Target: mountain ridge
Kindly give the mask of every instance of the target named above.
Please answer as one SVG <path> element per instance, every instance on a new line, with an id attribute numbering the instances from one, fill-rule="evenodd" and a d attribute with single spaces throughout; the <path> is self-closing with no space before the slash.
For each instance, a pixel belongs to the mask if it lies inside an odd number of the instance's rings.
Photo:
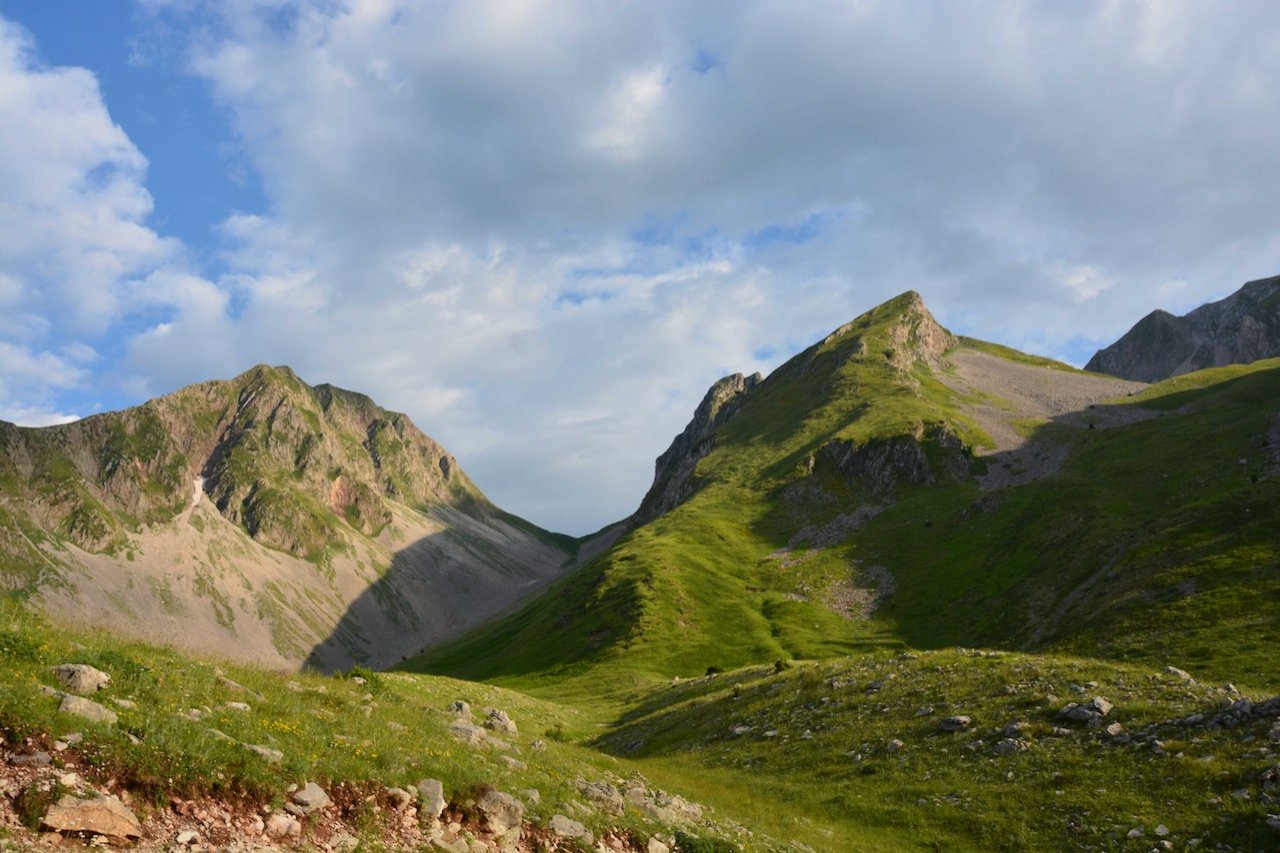
<path id="1" fill-rule="evenodd" d="M 198 383 L 132 408 L 40 430 L 0 424 L 0 575 L 9 594 L 32 599 L 48 610 L 115 627 L 136 636 L 161 635 L 181 643 L 198 624 L 214 648 L 279 664 L 333 667 L 358 662 L 390 663 L 505 607 L 557 574 L 570 561 L 576 544 L 500 511 L 486 498 L 447 451 L 400 413 L 385 410 L 365 395 L 328 385 L 309 386 L 288 368 L 259 365 L 231 379 Z M 152 610 L 165 616 L 149 626 L 146 614 Z"/>
<path id="2" fill-rule="evenodd" d="M 1203 305 L 1180 317 L 1160 309 L 1151 312 L 1117 341 L 1094 354 L 1084 369 L 1141 381 L 1157 381 L 1197 370 L 1231 364 L 1243 364 L 1280 355 L 1280 276 L 1248 282 L 1235 292 L 1221 300 Z"/>

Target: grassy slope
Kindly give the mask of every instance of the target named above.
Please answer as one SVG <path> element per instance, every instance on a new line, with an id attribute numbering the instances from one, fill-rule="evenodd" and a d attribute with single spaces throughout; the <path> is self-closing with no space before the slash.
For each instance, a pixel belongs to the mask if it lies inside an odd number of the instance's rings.
<path id="1" fill-rule="evenodd" d="M 811 453 L 835 437 L 863 442 L 910 432 L 917 424 L 944 423 L 973 447 L 985 439 L 962 415 L 963 402 L 922 368 L 896 372 L 878 357 L 894 308 L 871 314 L 842 339 L 822 344 L 779 369 L 746 399 L 697 470 L 700 490 L 672 512 L 632 532 L 608 553 L 527 609 L 410 664 L 417 669 L 483 679 L 572 703 L 615 726 L 598 745 L 644 762 L 646 773 L 673 772 L 706 785 L 705 799 L 729 804 L 751 791 L 769 789 L 776 823 L 808 821 L 830 836 L 818 849 L 862 849 L 897 843 L 913 849 L 1149 848 L 1153 827 L 1164 822 L 1181 842 L 1196 837 L 1256 845 L 1274 841 L 1255 801 L 1233 799 L 1275 758 L 1228 734 L 1168 732 L 1177 759 L 1105 745 L 1095 737 L 1039 739 L 1027 755 L 992 756 L 993 728 L 1021 718 L 1044 733 L 1074 684 L 1100 681 L 1126 729 L 1213 708 L 1223 695 L 1151 679 L 1164 664 L 1177 664 L 1219 684 L 1232 680 L 1262 693 L 1280 689 L 1273 651 L 1280 628 L 1280 483 L 1266 435 L 1280 403 L 1280 360 L 1180 376 L 1124 401 L 1150 417 L 1103 431 L 1028 422 L 1033 438 L 1072 445 L 1060 475 L 991 494 L 965 479 L 897 488 L 893 505 L 831 546 L 809 552 L 792 567 L 770 557 L 796 533 L 879 497 L 835 476 L 820 480 L 825 495 L 794 487 Z M 847 621 L 817 602 L 793 600 L 877 564 L 891 570 L 897 589 L 868 621 Z M 916 718 L 913 711 L 926 703 L 977 718 L 986 745 L 969 752 L 966 738 L 936 738 L 936 715 Z M 1048 652 L 988 660 L 932 651 L 915 662 L 886 660 L 896 647 L 945 648 L 959 644 Z M 670 686 L 671 678 L 789 658 L 829 660 L 770 679 L 759 669 Z M 897 676 L 881 694 L 846 691 L 829 706 L 831 674 L 849 682 Z M 959 345 L 1057 371 L 1071 368 L 966 339 Z M 757 726 L 748 738 L 728 735 L 735 721 Z M 903 756 L 885 752 L 893 737 L 909 742 Z M 1136 826 L 1145 826 L 1146 843 L 1126 838 Z"/>
<path id="2" fill-rule="evenodd" d="M 801 527 L 835 517 L 855 498 L 846 483 L 833 479 L 825 485 L 845 500 L 785 501 L 777 493 L 806 475 L 807 459 L 835 438 L 861 442 L 909 433 L 921 425 L 946 424 L 975 444 L 985 439 L 960 411 L 954 396 L 922 367 L 904 372 L 889 362 L 890 336 L 899 324 L 916 322 L 906 295 L 861 317 L 841 334 L 802 353 L 750 392 L 736 416 L 724 426 L 715 451 L 698 465 L 699 491 L 681 506 L 621 539 L 609 552 L 558 585 L 530 607 L 459 642 L 408 663 L 407 668 L 503 683 L 589 699 L 605 693 L 620 700 L 663 679 L 700 674 L 709 666 L 732 667 L 779 658 L 828 656 L 886 642 L 879 625 L 853 625 L 819 603 L 794 600 L 795 577 L 769 558 Z"/>
<path id="3" fill-rule="evenodd" d="M 1269 473 L 1276 467 L 1264 438 L 1280 402 L 1280 360 L 1209 371 L 1159 384 L 1122 405 L 1152 408 L 1162 415 L 1123 427 L 1077 433 L 1075 447 L 1061 475 L 984 497 L 968 482 L 917 490 L 860 530 L 849 547 L 892 568 L 899 588 L 884 612 L 904 641 L 919 648 L 962 643 L 1021 648 L 1059 648 L 1082 654 L 1183 665 L 1214 677 L 1268 687 L 1280 686 L 1269 647 L 1280 635 L 1280 482 Z"/>
<path id="4" fill-rule="evenodd" d="M 823 850 L 877 849 L 880 843 L 897 843 L 916 850 L 1151 849 L 1156 828 L 1163 823 L 1176 850 L 1197 838 L 1209 849 L 1219 842 L 1249 850 L 1273 847 L 1277 834 L 1267 826 L 1262 775 L 1276 760 L 1265 745 L 1270 720 L 1256 721 L 1228 731 L 1167 724 L 1196 712 L 1215 714 L 1239 697 L 1146 668 L 1078 659 L 956 650 L 892 656 L 886 653 L 794 666 L 778 675 L 770 666 L 660 688 L 597 743 L 604 749 L 640 761 L 646 768 L 702 768 L 707 777 L 728 785 L 727 797 L 748 786 L 771 791 L 777 811 L 834 828 Z M 1082 701 L 1098 694 L 1116 703 L 1107 721 L 1119 722 L 1127 733 L 1139 733 L 1154 723 L 1163 752 L 1146 743 L 1115 743 L 1100 730 L 1062 721 L 1057 714 L 1068 701 Z M 1022 723 L 1026 752 L 998 756 L 994 748 L 1012 723 Z M 958 713 L 972 718 L 972 729 L 955 735 L 940 732 L 939 720 Z M 1142 839 L 1127 837 L 1134 828 L 1143 828 Z M 871 827 L 884 842 L 866 840 Z M 1053 734 L 1054 726 L 1071 728 L 1068 734 Z"/>
<path id="5" fill-rule="evenodd" d="M 385 786 L 411 787 L 424 776 L 441 779 L 447 797 L 461 797 L 482 783 L 517 794 L 537 788 L 541 802 L 526 802 L 529 821 L 543 825 L 569 801 L 582 801 L 574 780 L 618 782 L 636 777 L 638 766 L 571 742 L 599 730 L 581 710 L 490 686 L 439 677 L 366 673 L 368 683 L 311 674 L 289 675 L 207 660 L 106 635 L 51 629 L 31 614 L 0 603 L 0 738 L 16 745 L 31 736 L 52 740 L 74 730 L 86 738 L 71 750 L 91 764 L 95 781 L 117 780 L 133 791 L 141 804 L 139 815 L 168 806 L 171 797 L 213 796 L 280 806 L 287 786 L 313 780 L 330 789 L 342 782 L 376 794 Z M 58 699 L 40 694 L 39 685 L 58 686 L 49 668 L 67 662 L 89 663 L 113 675 L 113 685 L 92 697 L 120 714 L 116 727 L 99 726 L 57 712 Z M 446 732 L 455 717 L 446 707 L 457 698 L 470 702 L 477 723 L 488 705 L 506 710 L 521 729 L 518 735 L 501 735 L 515 750 L 463 745 Z M 581 817 L 592 829 L 630 828 L 643 839 L 657 832 L 668 838 L 673 830 L 630 807 L 620 816 Z M 699 790 L 682 775 L 658 769 L 647 784 L 696 800 Z M 284 762 L 275 765 L 211 733 L 214 728 L 241 742 L 267 746 L 284 752 Z M 731 812 L 707 815 L 732 838 L 736 829 L 723 817 L 752 817 L 757 797 L 751 797 Z M 788 826 L 753 821 L 755 832 L 784 831 L 789 837 L 821 842 L 818 830 L 794 834 Z M 777 846 L 762 836 L 746 846 L 751 850 L 769 850 Z M 528 766 L 506 766 L 502 755 L 515 755 Z M 226 709 L 226 702 L 248 702 L 251 711 Z M 721 830 L 703 825 L 691 831 L 712 837 Z M 220 680 L 223 675 L 249 689 L 244 693 Z M 117 707 L 113 699 L 128 699 L 136 708 Z M 198 721 L 186 717 L 192 708 L 204 712 Z"/>
<path id="6" fill-rule="evenodd" d="M 514 687 L 625 702 L 658 680 L 783 658 L 822 658 L 888 644 L 932 648 L 962 643 L 1180 663 L 1218 678 L 1267 687 L 1279 683 L 1267 651 L 1280 632 L 1280 558 L 1274 533 L 1280 509 L 1273 457 L 1263 438 L 1280 403 L 1280 361 L 1181 376 L 1123 402 L 1161 415 L 1126 426 L 1085 432 L 1050 423 L 1028 427 L 1040 436 L 1073 444 L 1061 475 L 987 495 L 971 479 L 897 488 L 894 505 L 837 543 L 791 566 L 770 557 L 796 533 L 877 498 L 844 478 L 817 477 L 824 490 L 786 488 L 804 478 L 806 460 L 832 439 L 861 442 L 908 433 L 919 425 L 945 424 L 972 448 L 986 439 L 962 413 L 964 400 L 936 381 L 926 367 L 896 371 L 882 354 L 894 324 L 911 321 L 909 307 L 898 300 L 859 318 L 845 334 L 800 354 L 755 389 L 717 436 L 715 449 L 696 469 L 700 490 L 677 509 L 626 536 L 610 552 L 513 617 L 409 664 L 414 669 L 496 681 Z M 887 566 L 898 587 L 870 621 L 849 622 L 821 604 L 821 592 L 871 566 Z M 1066 367 L 965 339 L 960 345 L 1060 370 Z"/>

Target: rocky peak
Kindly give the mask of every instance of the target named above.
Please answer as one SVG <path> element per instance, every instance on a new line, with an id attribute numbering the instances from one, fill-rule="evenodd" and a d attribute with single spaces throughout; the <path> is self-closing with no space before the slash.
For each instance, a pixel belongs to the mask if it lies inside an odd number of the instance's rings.
<path id="1" fill-rule="evenodd" d="M 1152 382 L 1202 369 L 1236 363 L 1245 363 L 1280 355 L 1280 276 L 1250 282 L 1223 300 L 1203 305 L 1180 318 L 1160 309 L 1151 312 L 1115 343 L 1097 352 L 1087 364 L 1085 369 L 1133 380 Z"/>
<path id="2" fill-rule="evenodd" d="M 736 413 L 745 394 L 764 379 L 759 372 L 746 377 L 739 372 L 717 380 L 705 394 L 692 419 L 664 453 L 656 459 L 654 482 L 637 512 L 637 517 L 647 520 L 662 514 L 684 500 L 691 491 L 690 479 L 698 461 L 712 451 L 714 432 Z"/>
<path id="3" fill-rule="evenodd" d="M 219 512 L 268 546 L 315 559 L 342 542 L 347 528 L 372 536 L 390 519 L 381 499 L 388 496 L 413 506 L 446 503 L 484 510 L 490 505 L 442 447 L 418 429 L 405 415 L 385 410 L 367 396 L 326 385 L 310 387 L 288 368 L 259 365 L 230 380 L 199 383 L 127 410 L 102 414 L 60 427 L 29 429 L 6 426 L 0 446 L 0 474 L 17 475 L 22 501 L 43 527 L 57 530 L 88 550 L 108 548 L 123 528 L 170 518 L 189 503 L 196 478 Z"/>

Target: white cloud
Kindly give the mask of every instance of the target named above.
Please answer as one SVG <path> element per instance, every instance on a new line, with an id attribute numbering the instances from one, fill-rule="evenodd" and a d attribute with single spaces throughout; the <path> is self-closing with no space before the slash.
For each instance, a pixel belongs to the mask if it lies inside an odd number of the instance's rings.
<path id="1" fill-rule="evenodd" d="M 182 246 L 159 235 L 146 224 L 153 202 L 144 185 L 147 161 L 108 113 L 94 75 L 82 68 L 45 66 L 30 38 L 16 25 L 0 17 L 0 418 L 34 426 L 76 419 L 62 408 L 61 395 L 89 387 L 99 356 L 95 343 L 119 334 L 120 324 L 139 310 L 158 309 L 167 313 L 177 304 L 168 292 L 146 292 L 159 274 L 181 261 Z"/>

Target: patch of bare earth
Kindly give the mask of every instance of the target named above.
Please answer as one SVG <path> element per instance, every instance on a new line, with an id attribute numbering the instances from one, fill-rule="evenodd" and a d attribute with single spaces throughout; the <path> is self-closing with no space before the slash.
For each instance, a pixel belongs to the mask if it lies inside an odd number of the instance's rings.
<path id="1" fill-rule="evenodd" d="M 827 589 L 822 597 L 823 604 L 836 613 L 850 620 L 868 620 L 881 601 L 896 590 L 896 582 L 888 569 L 882 566 L 872 566 L 856 572 L 856 576 L 847 580 L 834 582 Z"/>
<path id="2" fill-rule="evenodd" d="M 1155 412 L 1135 406 L 1121 404 L 1121 399 L 1148 387 L 1145 383 L 1017 362 L 975 350 L 961 349 L 948 356 L 954 372 L 938 373 L 938 378 L 950 388 L 974 399 L 964 410 L 991 438 L 995 446 L 979 452 L 992 458 L 988 471 L 979 481 L 984 491 L 1018 485 L 1058 473 L 1068 454 L 1071 443 L 1038 427 L 1050 423 L 1080 430 L 1109 428 L 1155 417 Z"/>

